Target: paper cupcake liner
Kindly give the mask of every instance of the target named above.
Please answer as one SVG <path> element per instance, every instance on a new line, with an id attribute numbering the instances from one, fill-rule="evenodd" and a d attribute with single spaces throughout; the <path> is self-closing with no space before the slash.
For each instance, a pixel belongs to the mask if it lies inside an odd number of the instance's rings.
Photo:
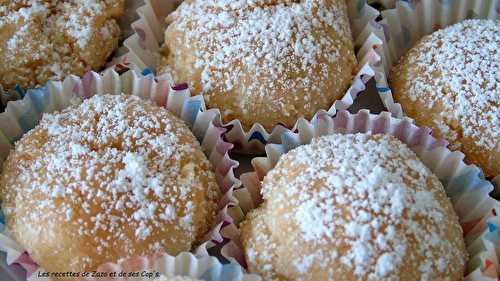
<path id="1" fill-rule="evenodd" d="M 129 36 L 133 33 L 130 25 L 137 17 L 135 10 L 141 5 L 142 5 L 141 1 L 133 0 L 125 0 L 125 8 L 124 15 L 118 19 L 118 23 L 120 27 L 120 41 Z M 9 101 L 13 101 L 18 100 L 23 98 L 26 93 L 27 89 L 24 89 L 18 85 L 14 89 L 6 90 L 0 84 L 0 112 L 3 112 Z M 32 89 L 36 89 L 40 87 L 29 88 Z M 113 57 L 108 58 L 111 60 Z"/>
<path id="2" fill-rule="evenodd" d="M 13 89 L 7 91 L 3 89 L 3 88 L 0 84 L 0 112 L 4 111 L 7 104 L 10 101 L 21 99 L 24 95 L 24 90 L 20 87 L 18 86 Z"/>
<path id="3" fill-rule="evenodd" d="M 303 119 L 299 121 L 298 130 L 294 132 L 288 131 L 282 134 L 280 144 L 270 144 L 266 146 L 266 157 L 257 157 L 252 160 L 253 172 L 242 174 L 240 179 L 244 186 L 233 193 L 238 200 L 240 209 L 245 214 L 258 206 L 262 201 L 260 194 L 261 182 L 266 174 L 276 165 L 281 155 L 298 146 L 309 143 L 315 137 L 336 133 L 358 133 L 389 134 L 394 136 L 409 146 L 419 157 L 422 161 L 442 182 L 458 216 L 463 229 L 467 248 L 471 258 L 467 265 L 466 280 L 481 280 L 477 278 L 497 278 L 500 268 L 497 253 L 500 253 L 500 203 L 489 195 L 493 188 L 492 184 L 483 178 L 481 171 L 475 166 L 463 163 L 464 155 L 459 152 L 453 152 L 447 149 L 447 141 L 432 137 L 430 128 L 418 127 L 412 123 L 411 119 L 394 119 L 388 111 L 377 115 L 371 114 L 365 109 L 356 114 L 351 114 L 346 111 L 341 111 L 333 118 L 327 114 L 320 114 L 310 122 Z M 245 267 L 244 255 L 241 242 L 236 238 L 222 249 L 223 256 L 236 260 Z M 234 236 L 238 237 L 238 230 L 235 230 Z"/>
<path id="4" fill-rule="evenodd" d="M 471 18 L 488 19 L 500 19 L 500 1 L 496 0 L 479 0 L 475 1 L 465 0 L 456 0 L 452 1 L 446 0 L 399 0 L 401 1 L 392 0 L 388 6 L 394 6 L 395 8 L 381 11 L 382 20 L 378 21 L 373 21 L 365 32 L 373 34 L 376 53 L 380 56 L 382 63 L 374 68 L 377 86 L 383 102 L 386 107 L 394 116 L 399 117 L 403 116 L 403 111 L 400 105 L 394 101 L 391 91 L 388 85 L 387 78 L 393 65 L 421 38 L 437 30 L 459 22 L 465 19 Z"/>
<path id="5" fill-rule="evenodd" d="M 164 31 L 168 28 L 164 18 L 175 9 L 179 1 L 146 0 L 145 5 L 136 10 L 141 18 L 132 24 L 135 33 L 124 41 L 124 48 L 120 55 L 112 62 L 121 67 L 135 68 L 139 70 L 149 69 L 155 72 L 160 60 L 160 49 L 164 40 Z M 367 4 L 366 0 L 347 1 L 351 23 L 351 27 L 355 40 L 355 46 L 360 50 L 356 53 L 358 61 L 358 71 L 343 98 L 335 101 L 329 109 L 320 110 L 333 116 L 337 111 L 346 109 L 352 105 L 357 97 L 366 87 L 367 82 L 375 75 L 374 67 L 380 60 L 369 37 L 363 32 L 366 28 L 380 14 L 377 10 Z M 229 142 L 235 144 L 235 150 L 244 153 L 253 154 L 262 153 L 266 144 L 278 142 L 281 134 L 288 129 L 278 124 L 269 132 L 261 125 L 256 122 L 247 132 L 243 128 L 240 121 L 236 119 L 223 125 L 229 130 L 225 135 L 225 139 Z M 221 110 L 216 109 L 218 114 L 217 119 L 221 118 Z M 296 129 L 298 125 L 296 123 L 292 130 Z"/>
<path id="6" fill-rule="evenodd" d="M 22 135 L 36 126 L 44 113 L 48 113 L 60 110 L 74 104 L 79 104 L 85 99 L 97 94 L 125 94 L 138 96 L 144 99 L 150 99 L 160 106 L 164 106 L 187 123 L 199 141 L 204 152 L 213 166 L 219 186 L 223 195 L 219 203 L 219 211 L 213 229 L 207 237 L 207 242 L 203 243 L 197 251 L 202 254 L 207 253 L 207 249 L 223 242 L 226 238 L 223 232 L 226 227 L 231 227 L 232 223 L 242 219 L 236 208 L 237 202 L 231 195 L 230 190 L 241 184 L 234 176 L 233 169 L 239 164 L 235 161 L 230 159 L 229 152 L 233 145 L 224 141 L 222 137 L 225 129 L 218 126 L 212 110 L 205 110 L 202 96 L 191 96 L 186 86 L 171 87 L 167 80 L 156 79 L 151 75 L 145 76 L 138 74 L 133 70 L 120 75 L 111 68 L 101 75 L 91 71 L 81 78 L 74 76 L 67 77 L 64 81 L 51 81 L 41 88 L 28 90 L 23 99 L 9 103 L 4 113 L 0 113 L 0 166 L 6 158 L 16 142 Z M 0 218 L 0 250 L 7 253 L 7 264 L 17 263 L 23 266 L 27 271 L 28 277 L 39 267 L 29 257 L 23 248 L 9 234 L 3 215 Z"/>
<path id="7" fill-rule="evenodd" d="M 109 281 L 107 280 L 120 281 L 132 280 L 137 281 L 151 281 L 162 276 L 174 277 L 175 276 L 190 277 L 197 280 L 210 281 L 259 281 L 263 280 L 257 275 L 253 274 L 246 274 L 243 268 L 236 264 L 222 264 L 214 257 L 197 257 L 188 252 L 184 252 L 174 257 L 167 254 L 158 254 L 153 256 L 143 257 L 135 257 L 123 260 L 117 263 L 107 263 L 100 266 L 96 269 L 96 273 L 100 274 L 100 277 L 86 276 L 80 276 L 75 280 L 82 281 Z M 28 281 L 46 281 L 50 279 L 36 276 L 44 274 L 42 270 L 38 270 Z"/>
<path id="8" fill-rule="evenodd" d="M 121 42 L 126 38 L 127 38 L 133 33 L 133 29 L 131 27 L 131 23 L 137 19 L 136 9 L 141 5 L 142 5 L 142 1 L 132 0 L 125 0 L 124 8 L 124 12 L 123 16 L 117 19 L 120 29 L 119 46 L 121 46 Z M 0 84 L 0 112 L 4 112 L 7 102 L 22 99 L 27 91 L 29 89 L 24 89 L 17 85 L 14 89 L 5 90 Z M 108 58 L 109 60 L 102 67 L 104 68 L 106 64 L 113 59 L 113 55 Z M 115 51 L 119 54 L 119 47 Z M 36 89 L 40 87 L 33 87 Z"/>

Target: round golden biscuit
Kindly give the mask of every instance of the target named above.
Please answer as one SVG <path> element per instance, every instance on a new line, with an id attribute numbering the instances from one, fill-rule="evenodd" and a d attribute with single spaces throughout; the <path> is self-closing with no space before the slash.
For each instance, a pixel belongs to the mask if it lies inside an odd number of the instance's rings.
<path id="1" fill-rule="evenodd" d="M 35 0 L 30 1 L 22 0 L 16 0 L 12 1 L 0 0 L 0 62 L 0 85 L 5 88 L 10 89 L 18 85 L 24 88 L 28 88 L 44 84 L 51 79 L 61 80 L 71 74 L 80 76 L 90 70 L 99 70 L 105 63 L 107 59 L 117 47 L 120 31 L 116 18 L 120 17 L 123 13 L 124 0 L 57 1 Z"/>
<path id="2" fill-rule="evenodd" d="M 281 157 L 276 165 L 264 178 L 262 188 L 264 203 L 258 208 L 250 213 L 241 225 L 241 238 L 249 271 L 260 274 L 269 280 L 462 280 L 467 254 L 458 219 L 440 181 L 417 157 L 408 147 L 392 136 L 359 134 L 351 135 L 335 134 L 314 139 L 311 144 L 299 146 Z"/>
<path id="3" fill-rule="evenodd" d="M 160 65 L 160 73 L 170 73 L 176 83 L 188 82 L 193 94 L 203 94 L 208 108 L 219 108 L 225 123 L 238 118 L 247 131 L 254 123 L 259 123 L 269 130 L 280 123 L 289 127 L 293 126 L 299 117 L 311 118 L 319 109 L 328 109 L 333 103 L 344 95 L 350 84 L 357 64 L 354 52 L 346 5 L 344 0 L 308 0 L 300 1 L 278 0 L 236 1 L 217 0 L 213 1 L 191 0 L 185 2 L 166 20 L 170 23 L 165 33 L 165 44 Z"/>
<path id="4" fill-rule="evenodd" d="M 115 95 L 96 95 L 81 104 L 51 115 L 46 114 L 38 126 L 26 133 L 4 163 L 3 172 L 0 182 L 0 193 L 8 227 L 15 238 L 41 267 L 51 272 L 78 272 L 94 270 L 101 264 L 137 255 L 151 255 L 162 251 L 174 256 L 183 251 L 188 251 L 204 237 L 215 217 L 219 192 L 214 173 L 198 142 L 185 123 L 167 111 L 135 96 Z"/>
<path id="5" fill-rule="evenodd" d="M 500 20 L 467 20 L 424 37 L 405 55 L 393 69 L 389 79 L 395 100 L 402 105 L 403 111 L 420 125 L 432 128 L 436 136 L 450 140 L 450 148 L 464 152 L 466 163 L 478 165 L 484 172 L 486 176 L 495 176 L 500 174 L 500 54 Z"/>

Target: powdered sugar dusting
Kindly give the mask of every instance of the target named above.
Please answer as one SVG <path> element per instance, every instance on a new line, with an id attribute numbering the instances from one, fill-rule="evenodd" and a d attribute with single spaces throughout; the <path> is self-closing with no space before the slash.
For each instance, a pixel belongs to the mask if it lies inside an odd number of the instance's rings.
<path id="1" fill-rule="evenodd" d="M 4 63 L 0 67 L 0 81 L 5 86 L 10 87 L 19 84 L 26 87 L 44 83 L 49 79 L 60 79 L 71 73 L 81 75 L 85 71 L 102 66 L 117 44 L 119 32 L 119 28 L 114 18 L 122 14 L 124 0 L 55 1 L 32 0 L 34 1 L 16 0 L 0 2 L 0 26 L 6 44 L 0 43 L 0 57 Z"/>
<path id="2" fill-rule="evenodd" d="M 350 80 L 355 61 L 345 3 L 341 1 L 311 0 L 298 1 L 286 0 L 197 0 L 186 1 L 168 18 L 171 23 L 166 32 L 167 57 L 163 71 L 172 72 L 176 80 L 183 79 L 193 80 L 201 89 L 194 89 L 204 94 L 208 103 L 219 96 L 234 92 L 241 93 L 238 100 L 224 108 L 223 113 L 230 116 L 236 112 L 251 113 L 256 102 L 261 103 L 264 98 L 272 98 L 265 103 L 276 103 L 276 110 L 287 116 L 295 111 L 285 100 L 305 100 L 304 104 L 305 110 L 309 110 L 321 90 L 323 86 L 338 73 L 346 74 L 338 79 L 338 86 L 331 89 L 343 93 Z M 278 92 L 286 92 L 290 98 L 278 97 Z M 179 60 L 185 60 L 183 65 L 179 65 Z M 331 96 L 329 102 L 333 102 Z"/>
<path id="3" fill-rule="evenodd" d="M 434 126 L 448 139 L 452 141 L 452 146 L 455 150 L 461 148 L 460 140 L 464 138 L 472 138 L 475 144 L 489 150 L 498 149 L 498 141 L 500 137 L 500 54 L 499 50 L 500 42 L 500 20 L 466 20 L 465 21 L 435 32 L 422 40 L 407 56 L 407 62 L 411 69 L 403 90 L 413 102 L 418 100 L 429 108 L 435 108 L 439 109 L 441 120 L 435 120 Z M 394 69 L 393 75 L 398 75 L 404 71 L 401 65 Z"/>
<path id="4" fill-rule="evenodd" d="M 4 203 L 2 207 L 17 238 L 26 245 L 25 239 L 34 238 L 21 232 L 25 225 L 38 235 L 36 239 L 51 241 L 66 231 L 91 244 L 80 249 L 71 262 L 89 267 L 99 262 L 112 261 L 117 250 L 123 256 L 150 254 L 162 250 L 174 255 L 181 251 L 187 251 L 207 230 L 215 214 L 218 189 L 213 172 L 199 145 L 187 126 L 168 112 L 134 96 L 114 95 L 96 95 L 77 107 L 67 109 L 60 113 L 44 115 L 40 125 L 26 134 L 6 161 L 3 178 L 0 184 Z M 59 246 L 65 251 L 74 251 L 71 245 L 51 245 L 46 249 L 56 251 Z M 94 250 L 101 257 L 99 261 L 87 257 L 95 255 Z M 40 222 L 51 221 L 58 223 L 52 227 Z M 31 216 L 22 216 L 24 208 L 28 208 Z"/>
<path id="5" fill-rule="evenodd" d="M 461 228 L 439 180 L 423 165 L 409 148 L 390 135 L 333 135 L 314 139 L 310 145 L 303 145 L 282 156 L 275 168 L 270 171 L 264 179 L 262 191 L 266 203 L 243 224 L 243 240 L 250 269 L 270 278 L 279 274 L 295 280 L 315 280 L 314 278 L 332 278 L 341 276 L 347 279 L 353 278 L 361 280 L 398 280 L 404 275 L 413 276 L 415 280 L 438 280 L 453 276 L 461 277 L 466 257 Z M 291 264 L 294 268 L 287 268 L 283 264 Z M 447 258 L 442 259 L 444 252 Z"/>

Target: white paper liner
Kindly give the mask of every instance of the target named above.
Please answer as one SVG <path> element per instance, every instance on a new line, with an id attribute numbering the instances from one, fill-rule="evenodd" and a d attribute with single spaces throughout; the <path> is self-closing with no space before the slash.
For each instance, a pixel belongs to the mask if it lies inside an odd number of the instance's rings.
<path id="1" fill-rule="evenodd" d="M 444 1 L 430 0 L 422 0 L 420 1 L 393 1 L 395 8 L 381 11 L 382 20 L 368 25 L 366 31 L 375 35 L 374 42 L 377 42 L 376 52 L 381 58 L 383 63 L 379 68 L 375 68 L 377 80 L 377 88 L 385 90 L 383 101 L 385 106 L 397 117 L 401 117 L 403 113 L 400 106 L 393 101 L 391 92 L 388 86 L 387 78 L 393 65 L 397 63 L 400 57 L 406 53 L 419 39 L 426 35 L 430 34 L 438 29 L 457 23 L 467 18 L 496 19 L 500 19 L 500 3 L 495 0 L 479 0 L 475 1 L 465 0 Z"/>
<path id="2" fill-rule="evenodd" d="M 136 11 L 138 7 L 143 5 L 143 0 L 125 0 L 124 7 L 124 12 L 122 16 L 117 18 L 118 23 L 120 28 L 119 45 L 114 51 L 119 54 L 120 52 L 121 41 L 126 38 L 133 34 L 133 30 L 130 24 L 135 21 L 138 17 Z M 24 97 L 24 96 L 29 89 L 24 89 L 19 86 L 14 87 L 16 88 L 5 90 L 0 84 L 0 112 L 2 112 L 8 102 L 11 101 L 18 100 Z M 112 59 L 113 55 L 111 55 L 105 63 L 101 66 L 103 70 L 105 66 L 109 61 L 108 60 Z"/>
<path id="3" fill-rule="evenodd" d="M 385 107 L 396 117 L 402 117 L 404 113 L 400 105 L 394 101 L 391 90 L 388 85 L 388 79 L 391 69 L 408 50 L 416 44 L 416 42 L 424 36 L 432 33 L 437 30 L 471 18 L 484 19 L 500 19 L 500 1 L 496 0 L 446 0 L 394 1 L 393 8 L 381 11 L 382 20 L 374 22 L 366 27 L 369 28 L 365 31 L 374 35 L 373 42 L 376 46 L 375 50 L 381 58 L 382 63 L 374 67 L 377 87 Z"/>
<path id="4" fill-rule="evenodd" d="M 158 67 L 160 56 L 159 52 L 164 40 L 164 32 L 167 26 L 164 18 L 175 9 L 179 1 L 146 0 L 145 5 L 136 10 L 141 18 L 132 24 L 135 33 L 124 42 L 125 51 L 113 61 L 119 68 L 137 68 L 140 72 L 147 68 L 154 72 Z M 358 71 L 353 80 L 351 85 L 342 99 L 336 100 L 331 107 L 319 112 L 327 112 L 333 116 L 337 111 L 346 109 L 352 105 L 360 92 L 365 90 L 367 82 L 375 75 L 374 67 L 380 60 L 374 49 L 369 36 L 363 32 L 368 24 L 376 19 L 380 13 L 363 1 L 346 1 L 350 15 L 351 27 L 355 40 L 355 46 L 359 49 L 357 53 L 358 65 Z M 250 130 L 245 131 L 239 120 L 234 120 L 223 125 L 228 131 L 224 138 L 229 142 L 235 144 L 235 150 L 245 153 L 254 154 L 264 152 L 264 148 L 267 143 L 279 142 L 280 135 L 288 129 L 278 124 L 269 132 L 265 130 L 263 126 L 257 123 L 252 126 Z M 220 110 L 216 108 L 218 115 L 220 120 Z M 298 124 L 290 129 L 295 130 Z"/>
<path id="5" fill-rule="evenodd" d="M 262 201 L 260 193 L 260 184 L 264 177 L 276 164 L 282 154 L 300 145 L 309 143 L 315 137 L 336 133 L 356 133 L 391 134 L 407 144 L 442 182 L 458 216 L 463 229 L 466 243 L 470 256 L 470 260 L 467 265 L 466 280 L 487 280 L 482 278 L 498 278 L 500 246 L 500 203 L 489 195 L 493 188 L 492 184 L 484 179 L 481 172 L 476 166 L 466 165 L 463 161 L 464 155 L 459 152 L 453 152 L 446 148 L 448 142 L 432 137 L 429 128 L 415 126 L 410 119 L 398 119 L 391 117 L 391 113 L 385 112 L 378 115 L 371 114 L 365 109 L 356 114 L 351 114 L 346 111 L 341 111 L 333 118 L 326 114 L 319 115 L 310 122 L 306 120 L 299 120 L 298 131 L 294 132 L 288 131 L 282 134 L 280 144 L 270 144 L 266 146 L 266 157 L 257 157 L 252 160 L 253 172 L 241 175 L 240 179 L 243 184 L 243 188 L 236 190 L 233 195 L 238 199 L 240 209 L 245 214 L 258 206 Z M 246 267 L 241 241 L 238 240 L 239 230 L 234 230 L 232 241 L 224 247 L 222 252 L 225 257 L 235 260 Z"/>
<path id="6" fill-rule="evenodd" d="M 60 110 L 72 104 L 80 104 L 82 100 L 97 94 L 126 94 L 139 96 L 144 99 L 150 99 L 160 106 L 164 106 L 187 123 L 201 144 L 203 150 L 214 167 L 217 181 L 223 195 L 219 202 L 219 211 L 213 228 L 206 238 L 206 242 L 201 245 L 196 251 L 202 255 L 207 255 L 207 249 L 225 241 L 222 232 L 225 227 L 231 227 L 233 222 L 241 220 L 242 216 L 234 206 L 238 203 L 231 195 L 231 190 L 240 185 L 239 180 L 235 178 L 233 170 L 239 163 L 230 159 L 229 152 L 234 146 L 221 139 L 225 129 L 219 127 L 214 117 L 212 110 L 205 110 L 202 96 L 191 96 L 187 88 L 171 88 L 167 80 L 156 79 L 151 75 L 143 76 L 132 70 L 120 75 L 112 69 L 108 69 L 102 75 L 91 71 L 81 78 L 74 76 L 67 77 L 64 81 L 51 81 L 41 88 L 29 90 L 23 99 L 9 103 L 4 113 L 0 113 L 0 168 L 3 161 L 7 157 L 15 142 L 26 132 L 32 129 L 39 121 L 44 113 L 48 113 Z M 39 266 L 31 260 L 24 249 L 9 234 L 3 215 L 0 218 L 0 250 L 7 253 L 7 264 L 18 263 L 26 269 L 29 277 Z"/>
<path id="7" fill-rule="evenodd" d="M 236 264 L 222 264 L 214 257 L 197 257 L 188 252 L 184 252 L 174 257 L 167 254 L 159 254 L 147 257 L 135 257 L 123 260 L 117 263 L 107 263 L 98 267 L 96 271 L 102 277 L 94 277 L 90 276 L 75 278 L 79 281 L 109 281 L 107 280 L 122 281 L 130 280 L 139 281 L 152 281 L 161 276 L 173 277 L 176 276 L 190 277 L 197 280 L 210 281 L 219 281 L 223 280 L 230 281 L 259 281 L 263 280 L 257 275 L 253 274 L 246 274 L 243 268 Z M 28 281 L 47 281 L 51 279 L 37 276 L 43 274 L 43 270 L 38 270 Z M 116 274 L 116 277 L 112 277 L 112 274 Z M 121 276 L 120 277 L 120 273 L 125 273 Z"/>

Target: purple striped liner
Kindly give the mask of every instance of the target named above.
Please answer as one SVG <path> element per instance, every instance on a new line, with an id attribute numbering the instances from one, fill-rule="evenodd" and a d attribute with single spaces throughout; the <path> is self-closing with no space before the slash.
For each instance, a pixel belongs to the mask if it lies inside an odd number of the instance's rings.
<path id="1" fill-rule="evenodd" d="M 5 160 L 15 143 L 25 133 L 36 126 L 44 113 L 54 112 L 79 103 L 93 95 L 106 94 L 121 94 L 136 95 L 144 99 L 150 99 L 158 105 L 165 107 L 182 119 L 188 124 L 199 141 L 205 153 L 215 169 L 216 177 L 223 195 L 219 203 L 219 209 L 216 221 L 211 232 L 207 234 L 206 241 L 195 251 L 201 255 L 208 255 L 208 249 L 217 245 L 228 239 L 225 234 L 225 228 L 234 228 L 233 222 L 241 219 L 241 214 L 237 212 L 238 201 L 232 196 L 232 190 L 242 184 L 234 175 L 233 169 L 238 166 L 238 162 L 231 159 L 229 153 L 234 146 L 222 139 L 226 129 L 221 127 L 212 109 L 206 111 L 202 96 L 191 96 L 186 87 L 175 87 L 167 80 L 160 78 L 155 78 L 151 75 L 144 76 L 132 70 L 120 75 L 111 68 L 101 74 L 90 72 L 81 78 L 74 76 L 67 77 L 64 81 L 51 81 L 39 90 L 29 90 L 23 99 L 16 101 L 9 102 L 5 112 L 0 114 L 0 164 Z M 19 263 L 26 269 L 28 276 L 41 269 L 29 257 L 24 249 L 9 235 L 8 228 L 2 218 L 0 225 L 0 250 L 7 253 L 7 263 Z"/>
<path id="2" fill-rule="evenodd" d="M 500 251 L 500 202 L 488 195 L 493 189 L 492 184 L 483 177 L 480 169 L 473 165 L 468 165 L 463 162 L 464 156 L 461 152 L 450 151 L 447 147 L 447 141 L 433 137 L 429 128 L 415 126 L 412 120 L 407 118 L 400 119 L 391 117 L 389 111 L 377 115 L 371 114 L 365 109 L 356 114 L 352 114 L 346 111 L 340 111 L 334 118 L 325 113 L 317 115 L 313 120 L 309 121 L 303 119 L 298 121 L 297 131 L 287 131 L 282 134 L 280 143 L 266 145 L 266 157 L 257 157 L 252 160 L 254 171 L 241 175 L 242 188 L 236 189 L 232 194 L 238 199 L 241 212 L 246 214 L 251 210 L 259 206 L 262 201 L 260 193 L 262 180 L 265 176 L 277 163 L 281 155 L 301 145 L 309 143 L 315 137 L 336 133 L 345 133 L 389 134 L 396 137 L 411 148 L 431 171 L 436 174 L 442 183 L 455 209 L 464 232 L 464 236 L 470 256 L 470 260 L 467 266 L 466 280 L 497 280 L 499 266 L 496 254 Z M 231 260 L 239 262 L 242 266 L 246 266 L 243 250 L 238 229 L 230 229 L 232 240 L 221 249 L 223 256 Z"/>
<path id="3" fill-rule="evenodd" d="M 124 41 L 124 46 L 120 52 L 120 56 L 116 57 L 112 62 L 117 65 L 124 65 L 141 70 L 147 68 L 155 72 L 158 67 L 161 47 L 164 40 L 164 35 L 167 25 L 164 19 L 169 14 L 174 11 L 179 1 L 146 0 L 145 5 L 136 10 L 140 18 L 131 25 L 136 32 Z M 351 106 L 359 95 L 366 89 L 366 83 L 375 76 L 374 67 L 380 63 L 380 57 L 373 48 L 379 43 L 374 43 L 372 34 L 368 32 L 368 25 L 372 24 L 380 13 L 364 0 L 354 0 L 346 1 L 348 9 L 355 46 L 359 50 L 356 55 L 358 60 L 357 73 L 354 78 L 351 85 L 342 98 L 333 102 L 330 108 L 323 109 L 319 113 L 325 111 L 333 117 L 338 110 L 344 110 Z M 225 134 L 225 139 L 236 146 L 233 150 L 248 154 L 262 154 L 266 144 L 279 142 L 280 135 L 289 129 L 293 130 L 297 129 L 297 122 L 292 129 L 278 124 L 269 132 L 257 123 L 253 124 L 250 130 L 245 131 L 239 120 L 233 120 L 222 126 L 228 130 Z M 218 117 L 219 119 L 221 110 L 217 109 Z"/>

